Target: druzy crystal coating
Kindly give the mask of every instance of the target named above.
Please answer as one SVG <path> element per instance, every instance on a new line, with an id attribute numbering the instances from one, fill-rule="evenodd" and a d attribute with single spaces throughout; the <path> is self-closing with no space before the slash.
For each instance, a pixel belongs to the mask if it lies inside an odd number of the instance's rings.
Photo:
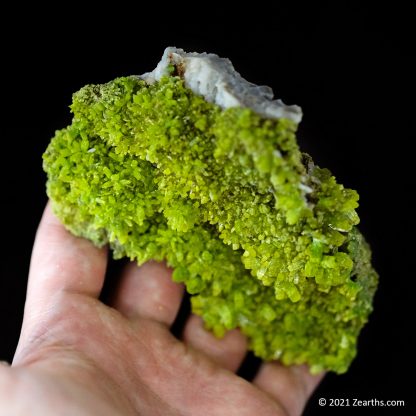
<path id="1" fill-rule="evenodd" d="M 286 118 L 266 118 L 252 109 L 239 106 L 224 108 L 206 100 L 187 87 L 181 75 L 172 64 L 167 73 L 151 83 L 137 76 L 119 78 L 104 85 L 87 85 L 74 95 L 71 109 L 74 115 L 71 125 L 56 133 L 44 155 L 44 168 L 48 175 L 47 190 L 55 213 L 72 233 L 89 239 L 97 246 L 109 245 L 115 258 L 127 257 L 141 264 L 151 259 L 165 261 L 174 269 L 173 280 L 184 283 L 191 296 L 193 312 L 202 316 L 206 326 L 219 336 L 236 327 L 249 337 L 250 347 L 256 355 L 267 360 L 280 359 L 285 365 L 307 363 L 314 373 L 324 370 L 345 372 L 355 355 L 357 338 L 371 311 L 378 276 L 371 265 L 371 251 L 357 227 L 359 219 L 356 213 L 358 194 L 338 183 L 328 170 L 317 167 L 309 156 L 301 152 L 296 141 L 296 122 Z"/>

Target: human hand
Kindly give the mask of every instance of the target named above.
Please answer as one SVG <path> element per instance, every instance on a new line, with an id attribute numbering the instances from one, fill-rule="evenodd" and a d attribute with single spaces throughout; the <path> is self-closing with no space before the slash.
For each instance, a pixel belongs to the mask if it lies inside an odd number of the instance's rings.
<path id="1" fill-rule="evenodd" d="M 86 240 L 73 236 L 59 223 L 48 204 L 39 227 L 32 256 L 24 318 L 21 336 L 12 367 L 0 366 L 0 415 L 51 415 L 183 415 L 263 415 L 297 415 L 301 413 L 309 396 L 323 376 L 311 376 L 306 366 L 285 367 L 276 362 L 263 363 L 252 384 L 235 374 L 247 351 L 247 340 L 238 330 L 231 331 L 222 339 L 217 339 L 203 328 L 201 319 L 193 315 L 187 320 L 181 341 L 175 338 L 169 329 L 175 318 L 182 299 L 183 287 L 171 281 L 171 271 L 162 264 L 150 262 L 139 268 L 132 262 L 124 269 L 111 307 L 103 304 L 98 298 L 104 282 L 107 254 L 105 249 L 98 249 Z"/>

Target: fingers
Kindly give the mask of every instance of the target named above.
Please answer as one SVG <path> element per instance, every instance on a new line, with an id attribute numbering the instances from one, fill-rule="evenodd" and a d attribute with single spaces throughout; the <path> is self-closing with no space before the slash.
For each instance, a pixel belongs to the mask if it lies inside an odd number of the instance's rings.
<path id="1" fill-rule="evenodd" d="M 213 334 L 204 329 L 204 325 L 202 319 L 195 315 L 191 315 L 184 328 L 183 339 L 185 343 L 202 352 L 215 362 L 224 368 L 234 372 L 239 368 L 244 358 L 247 351 L 247 339 L 240 331 L 236 329 L 229 332 L 221 339 L 216 338 Z"/>
<path id="2" fill-rule="evenodd" d="M 52 212 L 50 204 L 48 202 L 38 228 L 32 254 L 29 276 L 27 304 L 43 302 L 55 293 L 64 291 L 88 295 L 89 296 L 98 297 L 103 285 L 107 261 L 107 249 L 98 249 L 90 242 L 84 239 L 76 237 L 66 230 Z"/>
<path id="3" fill-rule="evenodd" d="M 261 365 L 260 369 L 253 382 L 257 387 L 271 395 L 274 399 L 282 404 L 289 415 L 294 415 L 301 414 L 305 405 L 311 394 L 324 376 L 324 373 L 317 375 L 311 375 L 306 365 L 302 365 L 286 367 L 277 362 L 268 362 Z"/>
<path id="4" fill-rule="evenodd" d="M 175 319 L 179 309 L 183 295 L 183 286 L 173 282 L 171 277 L 172 271 L 164 264 L 151 261 L 139 267 L 133 262 L 127 265 L 122 274 L 119 286 L 113 301 L 113 306 L 121 312 L 125 317 L 133 319 L 138 317 L 151 319 L 162 323 L 168 326 L 172 324 Z"/>
<path id="5" fill-rule="evenodd" d="M 184 290 L 183 286 L 173 282 L 171 277 L 172 271 L 162 263 L 151 261 L 139 267 L 134 263 L 129 263 L 123 271 L 113 302 L 113 306 L 129 319 L 145 318 L 160 322 L 167 326 L 171 326 L 175 319 L 180 307 Z M 183 337 L 185 343 L 202 352 L 223 367 L 233 371 L 238 369 L 245 356 L 247 349 L 247 340 L 237 329 L 227 333 L 224 338 L 218 339 L 212 334 L 203 328 L 203 323 L 201 318 L 192 314 L 185 325 Z"/>
<path id="6" fill-rule="evenodd" d="M 38 228 L 32 253 L 29 275 L 28 288 L 21 334 L 14 361 L 18 361 L 17 357 L 26 344 L 28 340 L 35 336 L 55 306 L 63 301 L 58 296 L 65 296 L 70 293 L 94 297 L 98 297 L 103 285 L 107 260 L 106 249 L 98 249 L 89 241 L 74 236 L 66 230 L 52 212 L 50 204 L 48 202 Z"/>

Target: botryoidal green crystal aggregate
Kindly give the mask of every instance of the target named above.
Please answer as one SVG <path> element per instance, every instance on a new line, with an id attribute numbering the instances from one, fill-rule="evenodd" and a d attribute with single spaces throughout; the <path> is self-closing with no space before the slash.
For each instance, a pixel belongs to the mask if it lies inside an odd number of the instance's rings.
<path id="1" fill-rule="evenodd" d="M 249 337 L 251 350 L 265 360 L 278 359 L 286 365 L 308 363 L 313 374 L 324 369 L 344 373 L 355 356 L 357 337 L 371 311 L 377 276 L 370 263 L 370 249 L 357 228 L 357 193 L 338 184 L 329 171 L 315 166 L 309 156 L 300 152 L 295 137 L 296 124 L 288 119 L 273 120 L 263 118 L 247 108 L 221 109 L 186 88 L 182 79 L 172 74 L 151 85 L 137 77 L 123 77 L 103 85 L 88 85 L 74 95 L 71 108 L 74 115 L 72 125 L 56 133 L 44 155 L 44 168 L 48 175 L 47 190 L 55 213 L 72 233 L 89 239 L 97 246 L 110 245 L 115 258 L 127 257 L 141 264 L 151 259 L 164 260 L 174 269 L 173 280 L 184 283 L 191 297 L 193 312 L 202 316 L 207 327 L 219 336 L 237 326 Z"/>

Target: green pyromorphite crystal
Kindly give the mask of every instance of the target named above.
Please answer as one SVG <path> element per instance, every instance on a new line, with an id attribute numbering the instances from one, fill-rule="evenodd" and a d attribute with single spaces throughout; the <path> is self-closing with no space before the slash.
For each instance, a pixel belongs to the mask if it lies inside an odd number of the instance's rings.
<path id="1" fill-rule="evenodd" d="M 173 280 L 184 283 L 192 298 L 193 312 L 202 316 L 207 326 L 218 336 L 237 326 L 249 337 L 251 350 L 265 360 L 279 359 L 285 364 L 309 363 L 312 373 L 326 369 L 341 373 L 346 371 L 356 353 L 356 339 L 371 310 L 377 275 L 370 265 L 370 250 L 357 228 L 357 193 L 338 184 L 328 170 L 315 167 L 309 156 L 301 153 L 296 142 L 296 124 L 288 119 L 272 120 L 263 118 L 247 108 L 222 109 L 188 90 L 180 77 L 171 75 L 151 85 L 137 77 L 120 78 L 104 85 L 87 85 L 73 96 L 72 110 L 74 117 L 71 126 L 56 133 L 44 155 L 44 168 L 48 175 L 47 190 L 56 214 L 73 234 L 90 239 L 97 246 L 110 245 L 116 258 L 127 256 L 140 264 L 151 259 L 164 260 L 174 268 Z"/>

